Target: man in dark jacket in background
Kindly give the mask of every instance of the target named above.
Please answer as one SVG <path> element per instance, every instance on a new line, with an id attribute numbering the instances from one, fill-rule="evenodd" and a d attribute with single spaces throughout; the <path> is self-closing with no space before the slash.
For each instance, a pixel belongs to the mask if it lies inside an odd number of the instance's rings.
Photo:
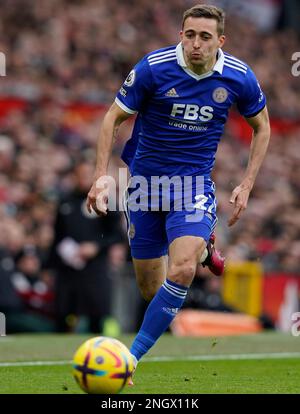
<path id="1" fill-rule="evenodd" d="M 124 234 L 121 224 L 121 217 L 119 213 L 112 212 L 105 218 L 100 218 L 95 214 L 89 215 L 86 208 L 86 195 L 92 180 L 93 168 L 86 162 L 81 162 L 75 167 L 74 175 L 76 184 L 73 192 L 63 198 L 58 205 L 55 227 L 55 236 L 50 255 L 48 266 L 55 270 L 56 276 L 56 300 L 57 330 L 61 333 L 72 329 L 72 315 L 79 316 L 83 315 L 88 317 L 89 323 L 89 330 L 96 333 L 102 331 L 104 319 L 111 313 L 112 287 L 112 280 L 109 273 L 109 257 L 114 256 L 120 258 L 126 256 L 126 244 L 124 240 Z"/>

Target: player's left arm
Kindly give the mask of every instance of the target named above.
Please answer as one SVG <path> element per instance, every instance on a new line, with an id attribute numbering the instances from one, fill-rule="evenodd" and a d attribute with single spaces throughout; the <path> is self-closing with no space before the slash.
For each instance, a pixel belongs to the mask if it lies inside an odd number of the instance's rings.
<path id="1" fill-rule="evenodd" d="M 234 205 L 234 210 L 232 215 L 227 224 L 231 226 L 237 222 L 243 212 L 247 207 L 248 199 L 255 182 L 256 177 L 258 173 L 265 156 L 270 138 L 270 126 L 267 108 L 266 106 L 256 115 L 250 118 L 244 117 L 253 130 L 253 134 L 250 149 L 250 151 L 247 168 L 243 180 L 233 191 L 229 202 Z"/>

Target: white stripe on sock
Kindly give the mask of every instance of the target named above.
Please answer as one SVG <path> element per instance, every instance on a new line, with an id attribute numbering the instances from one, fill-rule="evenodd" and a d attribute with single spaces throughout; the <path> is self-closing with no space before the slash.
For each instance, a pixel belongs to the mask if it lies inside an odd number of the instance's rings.
<path id="1" fill-rule="evenodd" d="M 179 293 L 186 293 L 187 291 L 187 289 L 186 288 L 182 288 L 176 287 L 172 285 L 166 280 L 164 283 L 166 286 L 174 290 L 175 291 L 177 291 Z"/>
<path id="2" fill-rule="evenodd" d="M 167 287 L 164 283 L 162 286 L 167 292 L 176 297 L 183 299 L 186 297 L 187 294 L 187 290 L 185 293 L 179 293 L 169 287 Z"/>
<path id="3" fill-rule="evenodd" d="M 181 295 L 177 294 L 174 292 L 170 290 L 163 285 L 162 286 L 167 292 L 173 296 L 181 299 L 185 299 L 186 295 Z"/>

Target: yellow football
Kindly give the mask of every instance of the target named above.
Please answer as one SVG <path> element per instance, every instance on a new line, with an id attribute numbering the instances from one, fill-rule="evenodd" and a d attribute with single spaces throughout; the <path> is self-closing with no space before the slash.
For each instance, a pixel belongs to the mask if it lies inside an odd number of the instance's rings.
<path id="1" fill-rule="evenodd" d="M 134 366 L 133 358 L 128 349 L 123 343 L 116 339 L 107 337 L 96 337 L 86 341 L 79 347 L 74 356 L 73 361 L 73 375 L 80 388 L 87 393 L 94 394 L 117 394 L 124 388 L 133 372 Z"/>

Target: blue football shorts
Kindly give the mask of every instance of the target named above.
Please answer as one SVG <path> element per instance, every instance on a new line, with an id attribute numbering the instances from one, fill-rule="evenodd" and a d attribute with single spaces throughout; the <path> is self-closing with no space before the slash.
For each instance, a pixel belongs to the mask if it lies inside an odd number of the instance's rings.
<path id="1" fill-rule="evenodd" d="M 162 194 L 161 190 L 155 193 L 148 190 L 148 193 L 139 193 L 138 199 L 131 188 L 127 189 L 124 196 L 124 209 L 127 222 L 128 238 L 131 249 L 132 257 L 138 259 L 147 259 L 158 258 L 168 254 L 168 247 L 176 238 L 184 236 L 194 236 L 203 238 L 207 243 L 217 223 L 216 210 L 215 185 L 213 181 L 209 178 L 205 178 L 200 192 L 198 187 L 193 183 L 187 192 L 176 191 L 173 189 L 168 196 Z"/>

